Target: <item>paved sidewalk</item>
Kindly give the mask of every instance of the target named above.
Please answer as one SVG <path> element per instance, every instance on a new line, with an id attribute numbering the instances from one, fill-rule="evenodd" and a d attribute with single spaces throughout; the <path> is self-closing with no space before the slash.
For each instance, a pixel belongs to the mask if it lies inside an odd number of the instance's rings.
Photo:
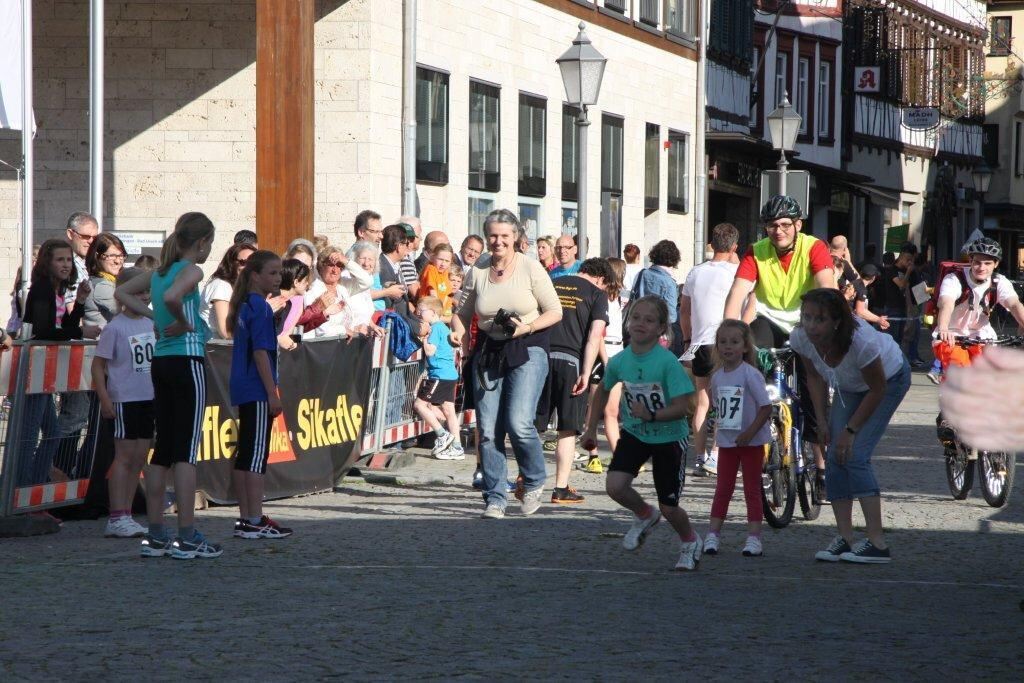
<path id="1" fill-rule="evenodd" d="M 337 492 L 271 503 L 268 512 L 297 530 L 293 539 L 257 542 L 229 539 L 232 507 L 200 512 L 199 527 L 227 549 L 214 561 L 141 560 L 137 542 L 102 539 L 102 521 L 67 523 L 59 535 L 0 541 L 0 572 L 4 593 L 0 618 L 0 670 L 5 680 L 53 678 L 128 680 L 228 679 L 293 680 L 344 676 L 359 680 L 430 678 L 681 680 L 700 677 L 766 679 L 1019 679 L 1024 615 L 1017 607 L 1024 594 L 1024 492 L 1018 483 L 1006 509 L 989 509 L 976 493 L 959 503 L 949 497 L 933 428 L 937 389 L 918 373 L 912 389 L 874 460 L 886 495 L 884 513 L 895 560 L 890 566 L 821 565 L 811 559 L 834 535 L 828 507 L 816 522 L 796 521 L 783 531 L 766 530 L 764 558 L 742 558 L 742 500 L 734 500 L 720 556 L 705 559 L 696 573 L 672 573 L 678 542 L 662 524 L 636 554 L 619 545 L 629 518 L 603 494 L 603 477 L 577 472 L 573 482 L 587 497 L 586 505 L 567 507 L 545 505 L 535 517 L 521 518 L 514 504 L 503 521 L 482 521 L 480 496 L 469 487 L 473 463 L 421 460 L 400 478 L 402 486 L 347 479 Z M 689 478 L 683 501 L 704 533 L 714 480 Z M 640 477 L 640 491 L 654 499 L 649 471 Z"/>

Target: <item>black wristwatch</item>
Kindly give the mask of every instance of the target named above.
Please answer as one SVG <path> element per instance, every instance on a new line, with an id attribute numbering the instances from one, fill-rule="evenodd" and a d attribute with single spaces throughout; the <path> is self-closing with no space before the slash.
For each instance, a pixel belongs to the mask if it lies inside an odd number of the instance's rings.
<path id="1" fill-rule="evenodd" d="M 650 415 L 650 419 L 646 421 L 649 423 L 652 423 L 656 421 L 656 414 L 657 410 L 655 409 L 656 410 L 651 410 L 649 411 Z"/>
<path id="2" fill-rule="evenodd" d="M 849 434 L 854 435 L 858 432 L 855 430 L 848 424 L 846 426 L 845 424 L 845 429 Z"/>

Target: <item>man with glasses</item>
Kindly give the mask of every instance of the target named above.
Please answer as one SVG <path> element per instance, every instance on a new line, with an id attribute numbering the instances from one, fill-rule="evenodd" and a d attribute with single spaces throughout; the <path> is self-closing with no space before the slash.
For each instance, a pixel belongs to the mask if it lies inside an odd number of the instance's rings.
<path id="1" fill-rule="evenodd" d="M 836 288 L 832 257 L 824 241 L 802 232 L 801 208 L 796 200 L 787 196 L 775 195 L 765 203 L 760 214 L 767 236 L 751 246 L 741 261 L 726 301 L 724 318 L 740 319 L 744 303 L 752 290 L 755 296 L 756 318 L 750 323 L 756 344 L 760 347 L 780 348 L 787 343 L 791 332 L 800 320 L 801 295 L 812 289 L 824 287 Z M 806 375 L 798 355 L 796 368 L 801 407 L 804 419 L 803 437 L 812 444 L 818 444 L 815 415 L 806 383 Z M 824 463 L 820 448 L 815 446 L 819 479 L 824 477 Z"/>
<path id="2" fill-rule="evenodd" d="M 577 246 L 575 242 L 575 238 L 569 235 L 562 235 L 557 239 L 554 250 L 558 265 L 548 273 L 553 280 L 559 277 L 578 274 L 581 264 L 576 258 L 577 254 Z"/>
<path id="3" fill-rule="evenodd" d="M 360 212 L 356 217 L 354 223 L 354 233 L 357 241 L 364 241 L 372 243 L 379 246 L 383 237 L 383 230 L 380 214 L 372 210 L 367 209 Z"/>
<path id="4" fill-rule="evenodd" d="M 463 270 L 464 275 L 474 265 L 484 252 L 485 244 L 482 238 L 477 235 L 471 234 L 466 237 L 462 243 L 458 254 L 455 259 L 455 263 Z"/>
<path id="5" fill-rule="evenodd" d="M 76 283 L 65 292 L 65 303 L 69 311 L 74 303 L 80 283 L 89 279 L 85 261 L 86 255 L 93 241 L 99 233 L 98 223 L 92 215 L 83 211 L 76 211 L 69 216 L 66 226 L 66 239 L 71 245 L 76 272 Z"/>

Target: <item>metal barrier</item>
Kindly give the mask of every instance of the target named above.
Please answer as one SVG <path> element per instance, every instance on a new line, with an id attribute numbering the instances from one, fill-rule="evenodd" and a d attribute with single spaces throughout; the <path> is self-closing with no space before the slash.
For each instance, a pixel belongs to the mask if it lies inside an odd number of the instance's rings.
<path id="1" fill-rule="evenodd" d="M 92 468 L 99 414 L 91 389 L 91 368 L 95 345 L 94 341 L 74 342 L 36 342 L 18 343 L 9 351 L 0 352 L 0 387 L 5 387 L 7 395 L 0 425 L 3 447 L 0 463 L 0 516 L 34 511 L 76 504 L 84 501 Z"/>
<path id="2" fill-rule="evenodd" d="M 362 446 L 363 453 L 371 455 L 370 468 L 382 467 L 388 458 L 379 457 L 387 447 L 416 437 L 431 430 L 426 423 L 420 420 L 413 407 L 419 382 L 424 373 L 423 365 L 424 357 L 421 349 L 404 361 L 395 358 L 390 349 L 391 328 L 388 324 L 384 337 L 377 340 L 374 350 L 374 368 L 371 377 L 372 386 L 370 406 L 365 424 L 373 426 L 373 432 L 365 431 Z M 475 421 L 474 410 L 464 410 L 459 413 L 462 426 L 474 425 Z M 456 366 L 461 364 L 461 352 L 456 352 Z"/>

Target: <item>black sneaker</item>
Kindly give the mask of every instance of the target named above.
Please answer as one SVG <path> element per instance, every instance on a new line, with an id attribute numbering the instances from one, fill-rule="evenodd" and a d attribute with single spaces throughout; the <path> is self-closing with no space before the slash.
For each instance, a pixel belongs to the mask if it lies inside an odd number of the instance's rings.
<path id="1" fill-rule="evenodd" d="M 843 554 L 848 552 L 852 549 L 842 536 L 836 536 L 826 549 L 816 553 L 815 559 L 819 561 L 838 562 Z"/>
<path id="2" fill-rule="evenodd" d="M 881 549 L 874 546 L 869 540 L 865 539 L 856 549 L 842 553 L 839 559 L 845 562 L 872 564 L 883 564 L 891 562 L 891 556 L 889 548 Z"/>
<path id="3" fill-rule="evenodd" d="M 553 488 L 551 499 L 551 503 L 556 504 L 576 504 L 584 502 L 585 497 L 571 487 L 561 488 Z"/>
<path id="4" fill-rule="evenodd" d="M 284 538 L 292 535 L 293 530 L 290 528 L 283 527 L 267 515 L 262 515 L 260 523 L 259 538 Z"/>
<path id="5" fill-rule="evenodd" d="M 264 514 L 258 524 L 253 524 L 244 519 L 240 519 L 235 522 L 234 531 L 234 536 L 239 538 L 250 539 L 273 538 L 283 538 L 292 535 L 293 531 L 289 528 L 282 527 L 275 521 Z"/>

